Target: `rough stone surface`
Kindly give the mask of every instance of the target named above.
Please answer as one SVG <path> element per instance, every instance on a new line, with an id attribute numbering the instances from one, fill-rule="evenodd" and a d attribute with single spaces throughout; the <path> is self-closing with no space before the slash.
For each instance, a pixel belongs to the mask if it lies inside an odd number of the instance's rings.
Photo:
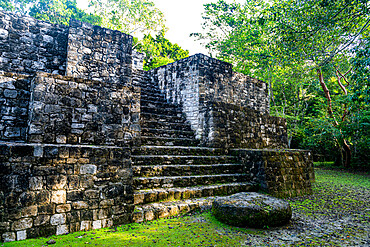
<path id="1" fill-rule="evenodd" d="M 68 38 L 67 71 L 65 75 L 95 80 L 103 82 L 118 83 L 124 85 L 131 85 L 132 57 L 132 36 L 116 31 L 89 24 L 74 20 L 72 20 L 70 24 Z"/>
<path id="2" fill-rule="evenodd" d="M 243 148 L 254 148 L 258 149 L 267 148 L 287 148 L 287 137 L 286 120 L 282 118 L 270 116 L 248 107 L 221 102 L 212 101 L 207 103 L 204 112 L 205 120 L 203 130 L 206 137 L 205 142 L 207 146 L 232 148 L 236 147 Z"/>
<path id="3" fill-rule="evenodd" d="M 140 113 L 139 91 L 135 88 L 107 82 L 79 80 L 68 77 L 54 76 L 47 74 L 39 74 L 34 80 L 32 88 L 32 94 L 30 116 L 30 126 L 28 136 L 30 142 L 47 143 L 53 143 L 111 145 L 128 145 L 139 137 L 140 131 L 138 120 L 134 116 Z"/>
<path id="4" fill-rule="evenodd" d="M 287 197 L 301 196 L 312 193 L 312 188 L 311 183 L 315 181 L 312 153 L 310 151 L 296 150 L 266 150 L 244 149 L 231 150 L 234 154 L 238 155 L 240 162 L 244 164 L 245 170 L 248 175 L 248 180 L 253 181 L 260 184 L 262 190 L 263 190 L 274 196 L 282 198 Z"/>
<path id="5" fill-rule="evenodd" d="M 206 117 L 207 111 L 207 103 L 216 101 L 246 107 L 253 109 L 263 114 L 269 114 L 269 104 L 266 83 L 233 71 L 231 64 L 200 54 L 197 54 L 185 59 L 180 60 L 171 64 L 149 71 L 149 74 L 153 84 L 157 84 L 170 102 L 178 104 L 182 107 L 187 119 L 190 123 L 198 138 L 204 141 L 209 138 L 206 128 L 212 129 L 212 120 Z"/>
<path id="6" fill-rule="evenodd" d="M 19 75 L 12 73 L 5 73 L 0 71 L 0 140 L 19 141 L 24 141 L 26 138 L 28 115 L 28 110 L 30 98 L 30 78 L 26 76 Z M 0 65 L 1 68 L 1 62 Z"/>
<path id="7" fill-rule="evenodd" d="M 8 12 L 0 11 L 0 70 L 21 73 L 31 74 L 39 71 L 56 74 L 64 75 L 66 70 L 66 58 L 68 29 L 66 26 L 53 24 L 38 20 L 28 16 L 22 16 Z"/>
<path id="8" fill-rule="evenodd" d="M 281 199 L 278 199 L 270 196 L 252 192 L 242 192 L 244 193 L 239 193 L 229 196 L 216 198 L 212 205 L 212 211 L 216 218 L 223 222 L 231 225 L 245 227 L 245 226 L 258 228 L 280 226 L 287 224 L 292 216 L 292 211 L 289 203 Z"/>
<path id="9" fill-rule="evenodd" d="M 0 203 L 1 225 L 8 225 L 8 228 L 0 228 L 1 241 L 12 241 L 32 237 L 64 234 L 81 229 L 75 227 L 77 222 L 91 222 L 82 224 L 83 229 L 90 229 L 89 227 L 94 221 L 101 220 L 102 224 L 94 223 L 94 228 L 129 222 L 127 216 L 133 209 L 132 179 L 129 173 L 125 178 L 120 176 L 122 169 L 131 172 L 130 152 L 128 148 L 119 147 L 55 144 L 56 145 L 15 143 L 0 143 L 0 180 L 4 182 L 0 184 L 2 199 Z M 80 174 L 81 168 L 86 162 L 96 167 L 96 174 Z M 42 157 L 34 156 L 35 151 L 42 145 L 44 151 Z M 115 204 L 121 207 L 122 211 L 114 211 L 106 206 Z M 34 186 L 35 181 L 42 181 L 47 186 Z M 103 221 L 104 219 L 111 220 L 113 216 L 120 223 Z"/>

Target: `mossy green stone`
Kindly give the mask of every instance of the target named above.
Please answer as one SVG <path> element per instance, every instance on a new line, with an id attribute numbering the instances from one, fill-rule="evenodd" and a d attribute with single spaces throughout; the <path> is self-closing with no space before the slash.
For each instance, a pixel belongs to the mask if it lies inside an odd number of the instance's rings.
<path id="1" fill-rule="evenodd" d="M 212 207 L 212 211 L 215 217 L 219 220 L 230 225 L 242 227 L 251 227 L 260 228 L 280 226 L 287 224 L 292 216 L 292 211 L 289 203 L 284 200 L 276 198 L 266 195 L 253 192 L 242 192 L 230 196 L 217 198 L 214 202 Z"/>

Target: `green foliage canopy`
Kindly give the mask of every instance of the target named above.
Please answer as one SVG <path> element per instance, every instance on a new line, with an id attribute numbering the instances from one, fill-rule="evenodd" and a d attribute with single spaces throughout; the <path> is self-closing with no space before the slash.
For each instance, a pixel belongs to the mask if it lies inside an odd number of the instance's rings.
<path id="1" fill-rule="evenodd" d="M 157 34 L 154 39 L 150 34 L 144 36 L 143 40 L 137 44 L 136 49 L 141 52 L 145 53 L 144 64 L 144 70 L 148 70 L 162 66 L 189 56 L 189 51 L 181 48 L 178 44 L 174 44 L 164 37 L 164 32 Z"/>
<path id="2" fill-rule="evenodd" d="M 287 118 L 288 124 L 289 141 L 293 142 L 294 147 L 306 148 L 313 147 L 320 149 L 322 153 L 338 153 L 348 166 L 351 155 L 351 149 L 356 150 L 355 136 L 348 129 L 354 121 L 355 112 L 364 115 L 364 107 L 359 111 L 355 110 L 354 97 L 365 98 L 370 94 L 361 85 L 362 91 L 357 90 L 359 83 L 351 75 L 360 73 L 357 69 L 352 70 L 350 60 L 353 55 L 352 48 L 357 47 L 361 39 L 368 35 L 370 23 L 370 6 L 368 0 L 322 0 L 318 1 L 304 0 L 263 1 L 259 0 L 247 0 L 242 4 L 230 3 L 220 0 L 216 3 L 205 4 L 203 33 L 192 34 L 204 41 L 206 47 L 210 49 L 217 58 L 232 63 L 236 70 L 266 81 L 269 85 L 272 114 Z"/>
<path id="3" fill-rule="evenodd" d="M 156 8 L 154 2 L 147 0 L 91 0 L 90 5 L 92 8 L 94 13 L 102 17 L 102 26 L 112 29 L 118 30 L 128 34 L 135 35 L 141 34 L 158 33 L 163 30 L 166 30 L 164 15 L 160 10 Z"/>
<path id="4" fill-rule="evenodd" d="M 14 0 L 6 0 L 0 3 L 0 8 L 6 10 L 18 12 L 22 14 L 28 14 L 33 17 L 37 19 L 46 21 L 51 23 L 58 24 L 69 25 L 70 19 L 74 19 L 90 23 L 96 25 L 101 25 L 103 19 L 99 16 L 94 14 L 90 14 L 78 8 L 76 0 Z"/>

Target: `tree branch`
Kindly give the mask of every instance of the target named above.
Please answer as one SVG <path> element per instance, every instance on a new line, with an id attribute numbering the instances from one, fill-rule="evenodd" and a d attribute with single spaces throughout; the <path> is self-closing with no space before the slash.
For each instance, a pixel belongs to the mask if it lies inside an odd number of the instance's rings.
<path id="1" fill-rule="evenodd" d="M 326 99 L 327 97 L 328 108 L 328 112 L 331 118 L 332 116 L 333 120 L 334 118 L 335 126 L 339 125 L 333 113 L 332 106 L 332 100 L 330 94 L 330 93 L 324 81 L 322 73 L 320 68 L 317 68 L 317 71 L 319 79 L 320 85 L 321 85 L 324 92 Z"/>

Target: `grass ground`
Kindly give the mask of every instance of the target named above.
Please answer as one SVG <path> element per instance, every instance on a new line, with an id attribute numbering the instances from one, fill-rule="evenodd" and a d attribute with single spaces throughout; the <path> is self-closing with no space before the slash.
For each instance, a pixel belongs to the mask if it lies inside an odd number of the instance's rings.
<path id="1" fill-rule="evenodd" d="M 196 213 L 189 215 L 184 215 L 172 218 L 138 224 L 123 225 L 112 229 L 103 229 L 86 232 L 79 232 L 61 236 L 53 236 L 48 238 L 32 239 L 23 241 L 1 244 L 8 247 L 13 246 L 47 246 L 46 242 L 52 238 L 57 242 L 52 246 L 186 246 L 284 246 L 288 245 L 303 246 L 316 246 L 320 245 L 341 246 L 351 246 L 355 243 L 364 243 L 362 238 L 370 237 L 366 231 L 366 227 L 369 223 L 370 213 L 369 203 L 370 189 L 370 181 L 369 174 L 354 174 L 346 172 L 321 169 L 316 169 L 316 181 L 313 195 L 288 199 L 296 215 L 289 226 L 282 228 L 260 230 L 232 227 L 226 225 L 219 222 L 208 212 Z M 346 216 L 355 217 L 356 225 L 347 223 L 338 230 L 333 231 L 323 226 L 338 218 Z M 317 234 L 316 221 L 321 223 L 322 233 L 313 236 L 311 233 Z M 301 237 L 300 233 L 307 232 L 307 238 Z M 306 221 L 306 225 L 302 225 L 301 221 Z M 289 236 L 283 238 L 280 236 Z"/>

